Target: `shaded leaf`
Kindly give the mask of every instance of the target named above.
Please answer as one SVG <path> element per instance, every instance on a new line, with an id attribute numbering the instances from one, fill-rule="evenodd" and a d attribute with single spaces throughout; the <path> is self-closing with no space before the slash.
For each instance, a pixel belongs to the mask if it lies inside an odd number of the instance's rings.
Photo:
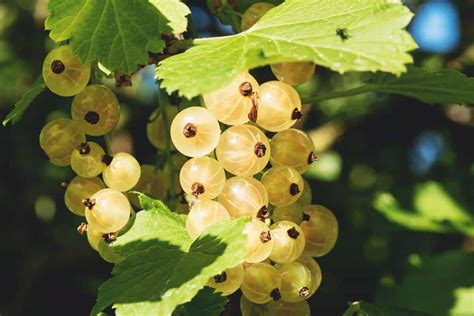
<path id="1" fill-rule="evenodd" d="M 198 294 L 189 302 L 183 305 L 178 306 L 172 316 L 217 316 L 225 309 L 225 306 L 228 302 L 227 298 L 223 296 L 218 293 L 214 293 L 214 289 L 208 288 L 210 287 L 206 287 L 197 293 Z"/>
<path id="2" fill-rule="evenodd" d="M 154 240 L 154 247 L 143 251 L 134 252 L 124 261 L 116 265 L 113 271 L 113 277 L 105 282 L 99 289 L 97 303 L 94 307 L 91 314 L 96 314 L 111 305 L 116 309 L 116 315 L 157 315 L 164 316 L 171 315 L 177 306 L 191 301 L 194 296 L 205 286 L 210 278 L 226 269 L 240 264 L 243 260 L 245 250 L 246 236 L 242 232 L 249 219 L 243 218 L 218 223 L 210 227 L 191 245 L 189 252 L 185 252 L 167 242 Z"/>

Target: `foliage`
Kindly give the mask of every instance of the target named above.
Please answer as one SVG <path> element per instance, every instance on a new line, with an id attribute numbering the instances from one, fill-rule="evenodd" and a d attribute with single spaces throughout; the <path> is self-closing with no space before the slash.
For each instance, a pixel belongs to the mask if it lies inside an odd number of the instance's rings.
<path id="1" fill-rule="evenodd" d="M 230 37 L 196 40 L 197 46 L 184 53 L 163 61 L 157 71 L 158 78 L 163 80 L 162 85 L 170 93 L 179 89 L 180 94 L 190 98 L 202 93 L 208 93 L 224 85 L 235 77 L 242 70 L 279 62 L 304 60 L 314 62 L 340 72 L 352 70 L 361 71 L 384 71 L 400 74 L 406 70 L 405 64 L 412 62 L 412 57 L 406 52 L 415 49 L 416 45 L 408 34 L 402 30 L 409 22 L 412 16 L 411 12 L 400 4 L 382 4 L 386 1 L 372 0 L 368 1 L 356 0 L 332 1 L 310 0 L 294 0 L 286 2 L 271 10 L 248 31 Z M 347 32 L 347 39 L 339 36 L 337 29 Z"/>
<path id="2" fill-rule="evenodd" d="M 191 245 L 188 252 L 181 250 L 176 244 L 187 245 L 189 238 L 179 239 L 186 231 L 182 218 L 174 214 L 159 201 L 153 201 L 141 194 L 140 201 L 146 210 L 140 213 L 151 213 L 156 216 L 142 216 L 134 225 L 140 224 L 139 228 L 130 231 L 131 236 L 126 237 L 115 246 L 118 251 L 127 255 L 127 259 L 116 265 L 112 273 L 113 277 L 105 282 L 99 289 L 97 303 L 90 314 L 95 314 L 113 304 L 117 315 L 143 315 L 147 314 L 166 315 L 171 315 L 177 306 L 189 302 L 207 283 L 209 278 L 241 263 L 244 257 L 246 237 L 242 232 L 249 219 L 244 218 L 236 220 L 231 220 L 211 226 L 195 241 Z M 210 311 L 219 310 L 214 305 L 220 306 L 211 295 L 201 294 L 203 301 L 194 302 L 185 309 L 202 308 L 208 303 Z M 149 232 L 167 224 L 171 224 L 172 231 L 161 232 L 154 236 L 150 236 Z M 133 243 L 139 243 L 138 248 Z"/>
<path id="3" fill-rule="evenodd" d="M 378 315 L 391 316 L 429 316 L 430 314 L 395 307 L 375 305 L 365 302 L 353 302 L 347 310 L 342 316 L 355 316 L 353 315 L 362 316 L 374 316 Z"/>

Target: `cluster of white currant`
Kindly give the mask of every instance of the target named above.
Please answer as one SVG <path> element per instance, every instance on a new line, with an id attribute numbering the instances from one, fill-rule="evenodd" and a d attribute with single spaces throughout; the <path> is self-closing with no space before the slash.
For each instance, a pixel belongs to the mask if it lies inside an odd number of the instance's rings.
<path id="1" fill-rule="evenodd" d="M 123 193 L 133 188 L 139 181 L 141 170 L 139 163 L 133 156 L 125 152 L 108 155 L 98 143 L 86 140 L 86 135 L 98 137 L 109 133 L 116 125 L 120 116 L 119 103 L 114 93 L 104 85 L 88 85 L 91 68 L 89 64 L 83 64 L 73 55 L 69 46 L 65 45 L 52 50 L 47 56 L 43 65 L 43 77 L 49 89 L 60 96 L 74 96 L 71 107 L 71 119 L 64 118 L 53 120 L 44 126 L 39 137 L 40 146 L 51 163 L 60 166 L 70 165 L 77 175 L 67 185 L 64 197 L 65 203 L 69 210 L 77 215 L 86 217 L 87 224 L 83 224 L 78 228 L 82 233 L 86 231 L 89 243 L 106 261 L 115 262 L 121 259 L 106 242 L 115 239 L 117 232 L 126 229 L 134 213 L 127 196 Z"/>
<path id="2" fill-rule="evenodd" d="M 254 304 L 264 304 L 281 299 L 287 303 L 277 303 L 282 308 L 288 304 L 308 305 L 305 300 L 315 293 L 321 281 L 321 270 L 313 258 L 325 255 L 334 247 L 338 233 L 337 220 L 330 210 L 320 205 L 311 205 L 311 187 L 301 176 L 316 158 L 313 142 L 305 132 L 291 127 L 300 118 L 301 102 L 297 90 L 283 81 L 270 81 L 261 85 L 247 72 L 241 72 L 232 83 L 217 91 L 203 96 L 206 108 L 194 106 L 187 108 L 176 115 L 171 124 L 171 138 L 176 149 L 191 158 L 181 167 L 179 180 L 183 190 L 190 198 L 191 206 L 186 223 L 187 233 L 194 240 L 209 226 L 227 219 L 248 216 L 253 217 L 243 232 L 248 236 L 244 264 L 224 271 L 210 280 L 209 285 L 225 295 L 229 295 L 241 288 L 245 299 Z M 295 73 L 291 65 L 275 66 L 285 79 L 287 70 L 295 77 Z M 270 141 L 264 132 L 276 132 Z M 222 134 L 220 123 L 227 127 Z M 266 169 L 269 162 L 271 167 Z"/>

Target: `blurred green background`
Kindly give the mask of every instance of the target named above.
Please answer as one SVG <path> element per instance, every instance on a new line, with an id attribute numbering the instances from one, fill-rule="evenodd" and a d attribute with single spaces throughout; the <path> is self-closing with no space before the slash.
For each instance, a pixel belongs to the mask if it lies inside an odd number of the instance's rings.
<path id="1" fill-rule="evenodd" d="M 304 127 L 314 139 L 320 159 L 306 175 L 313 188 L 313 202 L 323 204 L 334 211 L 340 223 L 340 236 L 334 251 L 319 260 L 323 273 L 323 285 L 309 301 L 314 315 L 341 315 L 350 301 L 360 300 L 415 309 L 439 315 L 474 315 L 474 112 L 472 108 L 455 105 L 429 106 L 408 98 L 378 94 L 367 94 L 349 98 L 332 100 L 313 105 L 304 122 Z M 44 91 L 18 124 L 0 128 L 0 208 L 4 214 L 0 222 L 1 276 L 0 315 L 87 315 L 95 300 L 97 288 L 109 275 L 113 266 L 101 260 L 89 246 L 85 237 L 77 234 L 76 228 L 82 219 L 69 212 L 64 205 L 61 182 L 74 176 L 69 168 L 55 167 L 42 158 L 38 142 L 39 131 L 48 120 L 69 115 L 70 98 L 62 98 Z M 46 11 L 47 0 L 0 0 L 0 113 L 3 118 L 40 73 L 43 58 L 53 45 L 43 27 Z M 421 48 L 414 53 L 417 65 L 428 69 L 453 68 L 474 77 L 474 0 L 429 1 L 404 1 L 417 15 L 410 29 Z M 157 154 L 146 138 L 145 122 L 156 106 L 157 87 L 153 79 L 153 69 L 147 68 L 134 77 L 134 87 L 121 89 L 122 120 L 114 138 L 116 148 L 133 152 L 141 163 L 154 163 Z M 369 74 L 348 73 L 344 77 L 319 67 L 313 80 L 298 88 L 302 96 L 357 87 Z M 208 14 L 204 1 L 186 1 L 191 5 L 194 23 L 199 36 L 212 36 L 233 33 Z M 267 67 L 254 71 L 260 81 L 273 79 Z M 240 10 L 253 1 L 242 1 Z"/>

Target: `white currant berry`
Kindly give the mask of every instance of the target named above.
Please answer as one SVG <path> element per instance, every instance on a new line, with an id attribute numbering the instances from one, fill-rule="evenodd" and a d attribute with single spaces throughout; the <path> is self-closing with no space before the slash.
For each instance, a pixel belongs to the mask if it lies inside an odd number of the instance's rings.
<path id="1" fill-rule="evenodd" d="M 338 238 L 338 223 L 336 218 L 330 210 L 320 205 L 308 205 L 303 207 L 304 217 L 305 220 L 301 223 L 301 229 L 303 230 L 306 240 L 305 253 L 314 257 L 318 257 L 323 256 L 332 250 Z"/>
<path id="2" fill-rule="evenodd" d="M 228 125 L 239 125 L 248 122 L 251 117 L 252 108 L 256 106 L 259 93 L 259 86 L 256 80 L 247 72 L 241 72 L 231 83 L 216 91 L 203 96 L 206 107 L 214 114 L 218 121 Z"/>
<path id="3" fill-rule="evenodd" d="M 218 121 L 209 110 L 201 107 L 189 107 L 177 114 L 171 125 L 171 138 L 176 149 L 186 156 L 193 157 L 205 156 L 215 149 L 219 141 L 220 133 L 220 127 Z"/>
<path id="4" fill-rule="evenodd" d="M 278 167 L 272 167 L 262 176 L 261 181 L 268 193 L 270 203 L 276 206 L 283 206 L 291 204 L 295 202 L 299 199 L 304 188 L 304 182 L 302 176 L 294 169 L 289 167 L 282 166 Z"/>
<path id="5" fill-rule="evenodd" d="M 270 227 L 273 241 L 273 248 L 270 257 L 271 260 L 278 263 L 288 263 L 297 259 L 303 252 L 305 248 L 305 236 L 300 226 L 295 223 L 287 221 L 281 221 L 274 224 Z"/>
<path id="6" fill-rule="evenodd" d="M 270 158 L 270 145 L 268 139 L 262 131 L 256 127 L 249 125 L 237 125 L 228 129 L 222 134 L 218 145 L 216 149 L 216 154 L 217 158 L 221 163 L 226 171 L 238 176 L 251 176 L 263 170 L 267 164 Z"/>
<path id="7" fill-rule="evenodd" d="M 188 160 L 182 167 L 180 173 L 180 183 L 182 188 L 186 193 L 202 199 L 214 199 L 221 193 L 224 187 L 226 178 L 224 170 L 218 161 L 209 157 L 198 157 Z"/>
<path id="8" fill-rule="evenodd" d="M 278 132 L 289 128 L 294 125 L 296 121 L 301 117 L 301 100 L 296 90 L 291 86 L 279 81 L 270 81 L 260 85 L 260 97 L 258 107 L 257 118 L 256 123 L 264 129 L 273 132 Z"/>

